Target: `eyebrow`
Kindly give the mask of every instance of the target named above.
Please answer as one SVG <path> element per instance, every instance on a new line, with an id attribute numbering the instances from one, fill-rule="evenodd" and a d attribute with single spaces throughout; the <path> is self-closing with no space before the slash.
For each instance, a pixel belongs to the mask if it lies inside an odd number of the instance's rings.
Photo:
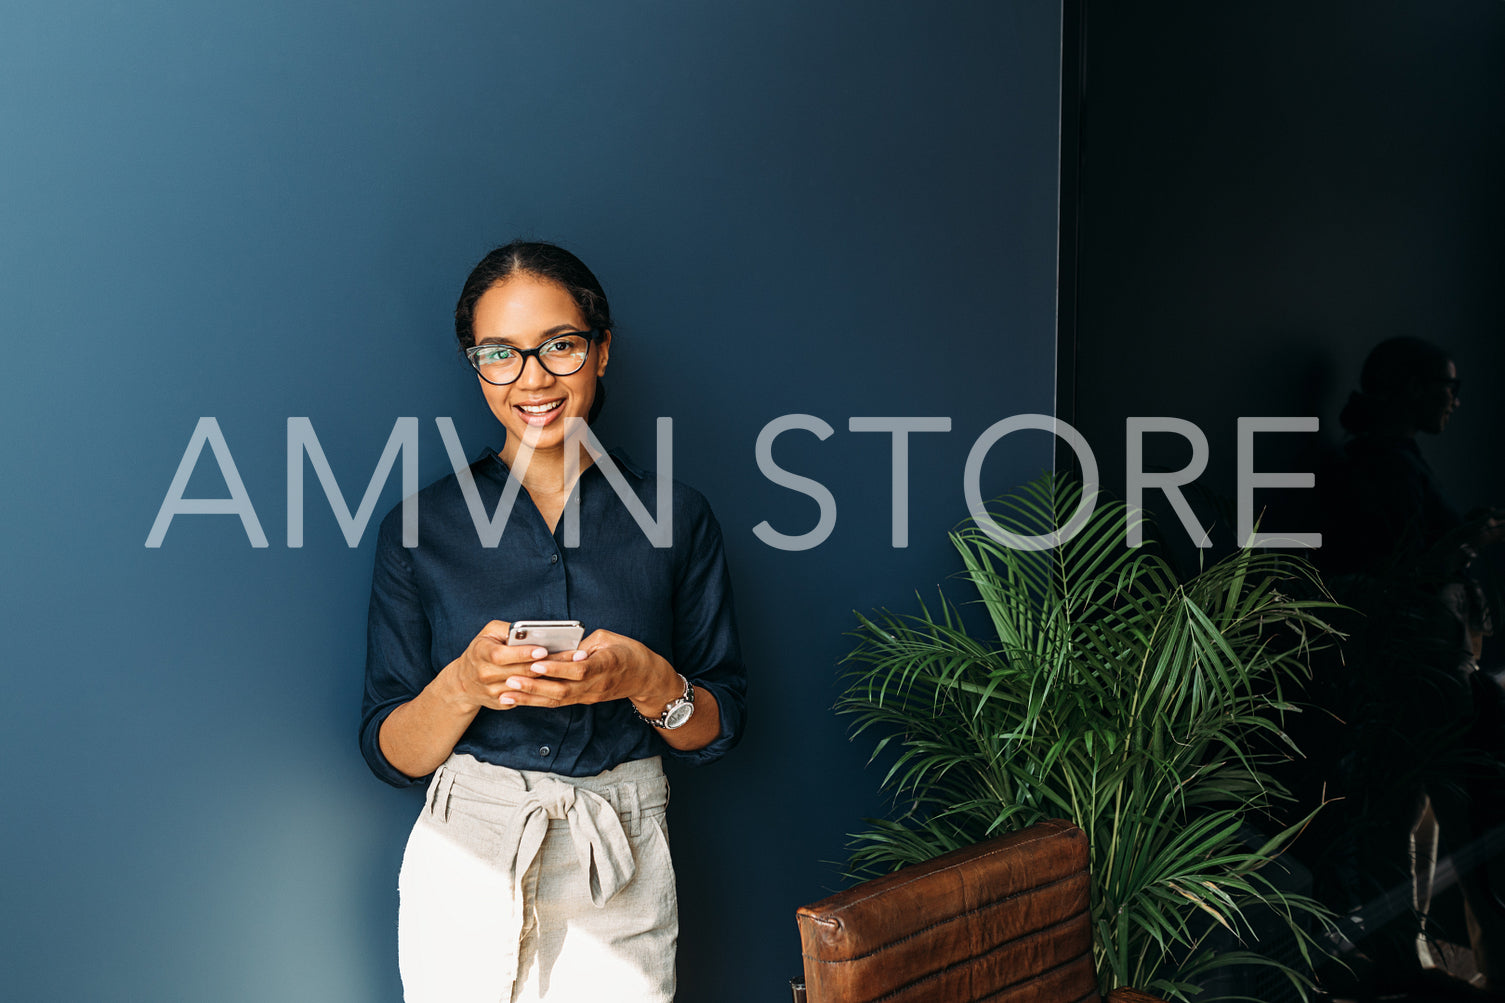
<path id="1" fill-rule="evenodd" d="M 567 323 L 555 326 L 541 333 L 539 340 L 540 344 L 550 338 L 563 333 L 585 334 L 587 330 L 575 325 Z M 490 337 L 477 340 L 476 345 L 492 344 L 505 345 L 518 348 L 518 342 L 511 338 Z"/>

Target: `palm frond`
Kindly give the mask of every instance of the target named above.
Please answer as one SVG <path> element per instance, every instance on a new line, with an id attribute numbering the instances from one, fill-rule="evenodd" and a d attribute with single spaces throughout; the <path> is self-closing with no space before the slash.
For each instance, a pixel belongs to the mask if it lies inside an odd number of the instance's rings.
<path id="1" fill-rule="evenodd" d="M 1272 964 L 1303 988 L 1307 977 L 1260 956 L 1257 942 L 1235 951 L 1212 951 L 1204 943 L 1212 928 L 1246 939 L 1250 908 L 1269 908 L 1289 924 L 1303 953 L 1316 951 L 1308 928 L 1325 917 L 1315 901 L 1281 891 L 1260 872 L 1295 838 L 1295 826 L 1247 845 L 1248 821 L 1290 796 L 1267 772 L 1273 760 L 1296 753 L 1283 722 L 1295 709 L 1286 694 L 1306 676 L 1309 655 L 1335 633 L 1325 619 L 1336 607 L 1304 561 L 1268 552 L 1241 550 L 1182 583 L 1153 549 L 1126 547 L 1124 506 L 1098 496 L 1092 515 L 1075 535 L 1049 550 L 1017 551 L 975 522 L 949 536 L 962 561 L 961 579 L 982 607 L 992 634 L 969 632 L 959 606 L 943 595 L 917 612 L 860 614 L 840 708 L 889 763 L 882 782 L 906 808 L 898 819 L 874 821 L 854 839 L 850 869 L 859 876 L 896 868 L 1055 815 L 1072 819 L 1089 835 L 1096 959 L 1102 990 L 1134 983 L 1186 1000 L 1216 966 L 1249 963 Z M 994 504 L 989 521 L 1007 533 L 1033 537 L 1065 524 L 1082 499 L 1082 488 L 1069 479 L 1047 475 Z"/>

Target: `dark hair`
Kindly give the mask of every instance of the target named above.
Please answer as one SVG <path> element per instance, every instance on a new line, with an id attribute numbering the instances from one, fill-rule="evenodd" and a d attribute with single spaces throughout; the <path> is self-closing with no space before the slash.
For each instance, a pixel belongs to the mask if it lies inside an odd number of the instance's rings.
<path id="1" fill-rule="evenodd" d="M 474 268 L 466 280 L 455 308 L 455 332 L 462 352 L 475 345 L 474 312 L 477 301 L 494 286 L 518 273 L 523 273 L 554 282 L 563 288 L 578 306 L 590 329 L 609 332 L 614 326 L 606 295 L 598 279 L 580 259 L 570 252 L 550 242 L 514 240 L 489 252 Z M 606 392 L 604 382 L 598 379 L 595 398 L 586 421 L 593 422 L 604 404 Z"/>
<path id="2" fill-rule="evenodd" d="M 579 308 L 591 330 L 606 331 L 613 327 L 608 300 L 600 283 L 587 266 L 569 251 L 548 242 L 515 240 L 490 251 L 474 268 L 465 282 L 455 309 L 455 332 L 462 351 L 474 346 L 474 311 L 477 301 L 492 287 L 517 273 L 524 273 L 552 281 L 564 288 Z"/>
<path id="3" fill-rule="evenodd" d="M 1338 419 L 1344 428 L 1355 434 L 1364 434 L 1374 429 L 1384 415 L 1395 411 L 1416 381 L 1431 378 L 1442 373 L 1452 356 L 1439 345 L 1417 337 L 1403 336 L 1385 340 L 1374 347 L 1368 354 L 1361 370 L 1359 390 L 1351 394 Z"/>

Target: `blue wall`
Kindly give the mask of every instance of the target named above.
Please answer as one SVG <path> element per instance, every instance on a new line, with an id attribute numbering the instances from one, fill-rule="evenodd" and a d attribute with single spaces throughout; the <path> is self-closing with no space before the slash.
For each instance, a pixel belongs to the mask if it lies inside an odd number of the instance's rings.
<path id="1" fill-rule="evenodd" d="M 800 964 L 792 910 L 837 886 L 846 835 L 883 808 L 876 775 L 831 709 L 853 609 L 910 605 L 955 570 L 943 533 L 965 515 L 961 475 L 970 444 L 998 418 L 1052 410 L 1058 16 L 1054 2 L 972 3 L 474 3 L 19 3 L 9 5 L 0 39 L 0 325 L 6 333 L 3 619 L 3 981 L 14 1000 L 395 1001 L 395 873 L 417 794 L 387 789 L 367 773 L 355 744 L 373 530 L 348 548 L 310 470 L 305 546 L 286 546 L 286 420 L 307 415 L 353 508 L 398 416 L 419 417 L 422 481 L 449 470 L 433 418 L 452 415 L 470 453 L 495 440 L 495 425 L 453 349 L 448 317 L 463 274 L 489 246 L 522 233 L 574 248 L 603 277 L 619 320 L 603 438 L 651 462 L 654 418 L 675 418 L 674 473 L 708 495 L 726 531 L 753 683 L 747 740 L 722 764 L 676 775 L 673 820 L 683 908 L 683 1000 L 777 1000 Z M 143 545 L 199 417 L 216 416 L 271 546 L 255 550 L 233 516 L 178 516 L 158 550 Z M 826 442 L 796 431 L 777 440 L 778 463 L 828 485 L 840 509 L 831 538 L 804 553 L 771 549 L 751 532 L 762 519 L 791 535 L 815 525 L 816 503 L 763 478 L 753 455 L 759 429 L 784 413 L 814 413 L 837 429 Z M 909 548 L 889 546 L 889 437 L 847 431 L 850 416 L 950 416 L 954 430 L 914 439 Z M 995 447 L 984 470 L 984 492 L 996 495 L 1049 462 L 1045 436 L 1018 435 Z M 226 486 L 206 451 L 188 494 L 223 497 Z M 394 475 L 377 512 L 400 500 Z"/>

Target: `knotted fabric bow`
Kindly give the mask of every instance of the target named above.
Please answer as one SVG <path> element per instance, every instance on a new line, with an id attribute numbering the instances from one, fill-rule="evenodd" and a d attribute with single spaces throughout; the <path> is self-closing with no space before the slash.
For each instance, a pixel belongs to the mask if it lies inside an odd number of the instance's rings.
<path id="1" fill-rule="evenodd" d="M 509 872 L 514 891 L 514 904 L 522 901 L 522 882 L 527 872 L 534 864 L 551 820 L 566 820 L 582 873 L 587 874 L 593 905 L 601 908 L 633 877 L 636 868 L 627 836 L 616 811 L 606 799 L 595 792 L 553 779 L 539 780 L 518 805 L 521 827 L 516 854 Z"/>
<path id="2" fill-rule="evenodd" d="M 566 820 L 581 872 L 587 878 L 592 904 L 601 909 L 634 877 L 636 866 L 628 838 L 615 807 L 600 793 L 549 777 L 536 778 L 532 789 L 487 786 L 483 793 L 469 786 L 471 778 L 458 777 L 449 768 L 440 768 L 430 799 L 429 810 L 442 819 L 449 820 L 452 798 L 503 808 L 498 865 L 505 866 L 512 895 L 509 923 L 504 937 L 504 956 L 497 959 L 509 984 L 517 978 L 520 942 L 528 917 L 536 918 L 536 906 L 528 892 L 527 876 L 537 863 L 551 820 Z"/>

